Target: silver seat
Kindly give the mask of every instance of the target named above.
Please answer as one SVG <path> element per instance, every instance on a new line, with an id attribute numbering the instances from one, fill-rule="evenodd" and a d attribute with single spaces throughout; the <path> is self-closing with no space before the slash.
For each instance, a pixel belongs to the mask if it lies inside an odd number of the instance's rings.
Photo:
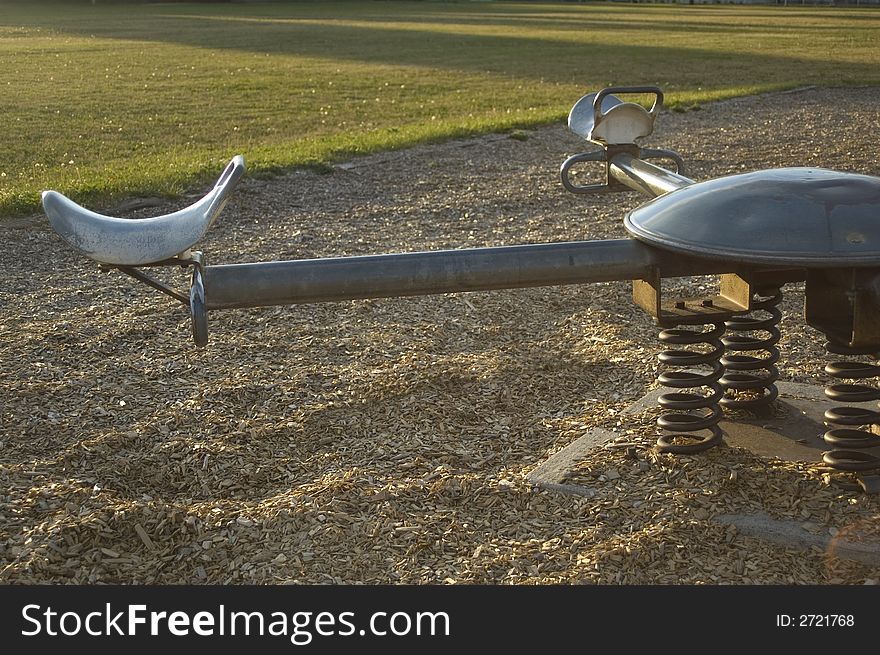
<path id="1" fill-rule="evenodd" d="M 144 219 L 125 219 L 98 214 L 79 205 L 60 193 L 51 190 L 42 192 L 42 204 L 48 220 L 61 237 L 72 246 L 99 263 L 120 266 L 137 266 L 163 261 L 186 252 L 201 239 L 216 219 L 228 200 L 232 190 L 246 171 L 243 156 L 237 155 L 230 161 L 210 192 L 192 205 L 172 213 Z"/>
<path id="2" fill-rule="evenodd" d="M 568 122 L 569 129 L 574 133 L 592 142 L 604 145 L 625 144 L 633 144 L 640 138 L 652 134 L 654 121 L 662 106 L 663 93 L 655 87 L 610 87 L 599 92 L 585 95 L 576 102 L 569 113 Z M 622 102 L 614 93 L 637 94 L 651 94 L 655 96 L 655 101 L 650 111 L 638 104 L 631 102 Z"/>

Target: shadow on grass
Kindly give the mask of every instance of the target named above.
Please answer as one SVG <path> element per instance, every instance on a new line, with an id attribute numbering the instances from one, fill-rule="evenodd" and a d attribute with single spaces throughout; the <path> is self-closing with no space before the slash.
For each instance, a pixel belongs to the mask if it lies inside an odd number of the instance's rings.
<path id="1" fill-rule="evenodd" d="M 732 12 L 736 21 L 726 25 L 716 11 L 706 20 L 671 20 L 670 12 L 654 12 L 656 18 L 601 19 L 602 14 L 557 13 L 558 18 L 510 12 L 475 13 L 466 9 L 448 13 L 417 11 L 407 4 L 399 14 L 376 14 L 341 4 L 336 11 L 313 6 L 304 11 L 281 10 L 276 6 L 245 8 L 210 5 L 202 16 L 192 13 L 193 8 L 162 7 L 123 13 L 85 11 L 74 15 L 24 14 L 9 18 L 8 25 L 37 27 L 76 35 L 273 55 L 293 56 L 384 65 L 428 68 L 529 78 L 545 82 L 567 84 L 599 78 L 617 84 L 673 81 L 684 88 L 694 84 L 706 88 L 834 82 L 839 84 L 878 79 L 876 62 L 843 62 L 838 59 L 762 53 L 749 47 L 757 33 L 780 32 L 793 38 L 800 33 L 829 33 L 829 44 L 844 27 L 771 22 L 762 12 Z M 846 27 L 848 38 L 869 42 L 877 20 L 856 14 L 845 19 L 863 19 L 864 28 Z M 698 39 L 677 40 L 675 45 L 656 45 L 656 35 L 695 35 L 709 35 L 709 43 L 700 48 Z M 719 41 L 731 44 L 722 50 L 712 46 Z M 551 30 L 556 37 L 545 36 L 541 29 Z"/>

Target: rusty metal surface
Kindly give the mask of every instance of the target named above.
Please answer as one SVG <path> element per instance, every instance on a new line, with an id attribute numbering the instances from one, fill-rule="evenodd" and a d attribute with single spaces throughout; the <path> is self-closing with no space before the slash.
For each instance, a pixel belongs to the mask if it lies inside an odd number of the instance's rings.
<path id="1" fill-rule="evenodd" d="M 682 325 L 700 325 L 712 322 L 722 322 L 749 310 L 749 299 L 723 293 L 716 295 L 681 298 L 677 297 L 667 298 L 662 295 L 662 278 L 659 274 L 659 266 L 651 269 L 651 274 L 638 279 L 633 279 L 633 301 L 655 319 L 660 326 L 671 327 Z"/>

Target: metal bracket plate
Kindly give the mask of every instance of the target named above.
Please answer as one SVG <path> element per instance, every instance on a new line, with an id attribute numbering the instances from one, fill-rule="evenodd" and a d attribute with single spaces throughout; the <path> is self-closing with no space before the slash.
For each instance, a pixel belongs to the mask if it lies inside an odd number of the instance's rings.
<path id="1" fill-rule="evenodd" d="M 662 279 L 656 268 L 651 278 L 633 280 L 633 301 L 657 320 L 658 326 L 671 327 L 678 325 L 698 325 L 724 321 L 735 315 L 749 312 L 752 293 L 750 284 L 735 274 L 722 274 L 721 293 L 717 295 L 694 297 L 662 299 Z"/>
<path id="2" fill-rule="evenodd" d="M 876 320 L 880 312 L 880 276 L 875 269 L 809 270 L 806 279 L 805 304 L 805 319 L 808 324 L 824 333 L 831 341 L 854 348 L 880 349 L 880 321 Z"/>

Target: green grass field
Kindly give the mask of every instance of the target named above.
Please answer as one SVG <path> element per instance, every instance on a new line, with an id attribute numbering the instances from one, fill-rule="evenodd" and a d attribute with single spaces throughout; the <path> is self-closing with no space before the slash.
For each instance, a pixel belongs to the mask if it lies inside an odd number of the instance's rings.
<path id="1" fill-rule="evenodd" d="M 400 2 L 55 6 L 7 4 L 0 2 L 0 67 L 2 156 L 0 160 L 0 216 L 38 211 L 39 191 L 52 187 L 94 207 L 127 194 L 177 193 L 217 175 L 231 155 L 244 154 L 251 174 L 304 165 L 319 165 L 358 153 L 478 132 L 497 131 L 561 120 L 578 96 L 606 85 L 657 84 L 668 93 L 667 104 L 683 108 L 712 99 L 804 85 L 860 85 L 880 83 L 880 10 L 780 7 Z"/>

